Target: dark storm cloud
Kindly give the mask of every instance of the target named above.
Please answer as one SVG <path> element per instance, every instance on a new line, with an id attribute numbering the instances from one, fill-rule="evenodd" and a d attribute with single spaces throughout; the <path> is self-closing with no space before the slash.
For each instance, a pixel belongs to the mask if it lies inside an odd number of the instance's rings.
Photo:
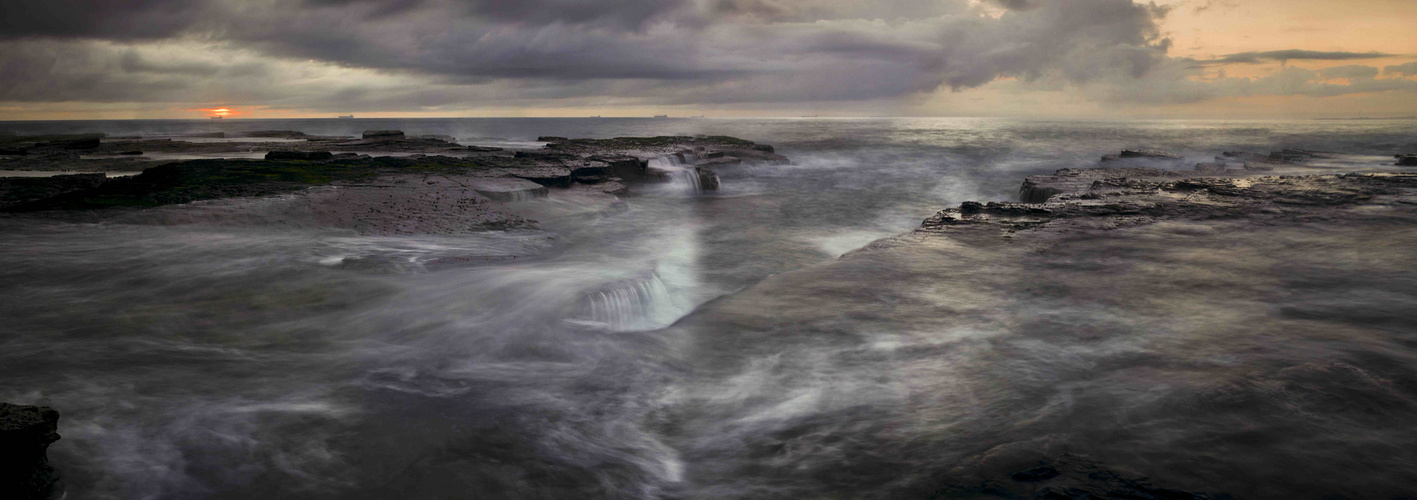
<path id="1" fill-rule="evenodd" d="M 200 19 L 207 8 L 205 1 L 142 0 L 20 0 L 7 2 L 0 12 L 0 39 L 39 38 L 97 38 L 117 40 L 152 39 L 170 37 L 189 28 Z"/>
<path id="2" fill-rule="evenodd" d="M 1362 53 L 1354 52 L 1330 52 L 1293 49 L 1261 52 L 1248 52 L 1231 54 L 1212 60 L 1198 61 L 1205 64 L 1256 64 L 1269 61 L 1279 62 L 1298 61 L 1333 61 L 1375 59 L 1394 56 L 1390 54 L 1371 52 Z"/>
<path id="3" fill-rule="evenodd" d="M 1266 61 L 1367 59 L 1386 54 L 1291 50 L 1234 54 L 1212 61 L 1181 61 L 1166 55 L 1171 45 L 1156 26 L 1169 9 L 1131 0 L 986 0 L 983 6 L 967 0 L 890 0 L 873 2 L 829 0 L 541 0 L 507 1 L 423 0 L 267 0 L 262 2 L 125 0 L 102 2 L 63 1 L 47 3 L 33 2 L 5 12 L 0 39 L 0 102 L 243 100 L 295 109 L 398 109 L 514 103 L 526 105 L 610 100 L 643 104 L 710 104 L 881 100 L 947 89 L 964 90 L 1007 78 L 1035 88 L 1085 87 L 1093 100 L 1169 102 L 1256 91 L 1264 85 L 1226 80 L 1224 85 L 1192 82 L 1197 66 Z M 1349 67 L 1323 73 L 1326 78 L 1373 79 L 1372 70 Z"/>

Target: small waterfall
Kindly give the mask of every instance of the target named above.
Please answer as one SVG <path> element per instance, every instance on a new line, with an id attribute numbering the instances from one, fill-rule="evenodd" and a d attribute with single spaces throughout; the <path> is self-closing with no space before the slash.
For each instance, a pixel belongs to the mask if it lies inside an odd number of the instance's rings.
<path id="1" fill-rule="evenodd" d="M 660 327 L 658 313 L 661 308 L 666 307 L 670 298 L 670 291 L 658 274 L 654 273 L 649 278 L 621 283 L 598 292 L 593 292 L 586 298 L 586 314 L 592 322 L 604 325 L 613 330 L 630 330 L 654 328 Z"/>
<path id="2" fill-rule="evenodd" d="M 687 191 L 702 193 L 704 189 L 699 171 L 695 166 L 683 162 L 688 161 L 696 161 L 698 156 L 688 153 L 677 153 L 665 156 L 648 159 L 648 167 L 653 171 L 658 172 L 662 179 Z"/>
<path id="3" fill-rule="evenodd" d="M 703 193 L 702 181 L 697 168 L 691 167 L 678 169 L 670 173 L 671 181 L 674 185 L 679 186 L 696 193 Z"/>

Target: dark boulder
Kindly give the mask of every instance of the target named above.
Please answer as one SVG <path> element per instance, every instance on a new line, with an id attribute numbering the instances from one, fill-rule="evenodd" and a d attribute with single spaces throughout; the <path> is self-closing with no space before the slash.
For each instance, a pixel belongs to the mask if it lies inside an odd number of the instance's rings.
<path id="1" fill-rule="evenodd" d="M 326 151 L 269 151 L 264 158 L 267 160 L 298 160 L 313 161 L 328 160 L 333 158 L 333 153 Z"/>
<path id="2" fill-rule="evenodd" d="M 720 180 L 716 172 L 708 168 L 700 167 L 696 167 L 696 172 L 699 178 L 699 188 L 703 191 L 711 191 L 719 189 L 720 185 Z"/>
<path id="3" fill-rule="evenodd" d="M 603 155 L 591 157 L 592 160 L 602 162 L 607 165 L 607 170 L 606 175 L 619 178 L 631 182 L 638 182 L 644 180 L 646 174 L 647 166 L 646 162 L 632 156 L 620 155 Z"/>
<path id="4" fill-rule="evenodd" d="M 0 492 L 4 492 L 4 498 L 19 500 L 37 500 L 47 498 L 55 491 L 59 476 L 47 460 L 47 447 L 60 438 L 57 430 L 58 412 L 51 408 L 38 406 L 28 406 L 0 403 Z"/>
<path id="5" fill-rule="evenodd" d="M 1417 166 L 1417 155 L 1402 155 L 1397 158 L 1396 166 Z"/>
<path id="6" fill-rule="evenodd" d="M 362 138 L 366 140 L 388 140 L 403 139 L 405 136 L 403 131 L 397 130 L 369 130 L 362 133 Z"/>
<path id="7" fill-rule="evenodd" d="M 609 167 L 607 163 L 599 161 L 587 161 L 581 166 L 572 168 L 572 176 L 574 181 L 588 184 L 592 184 L 602 182 L 607 179 Z"/>
<path id="8" fill-rule="evenodd" d="M 752 146 L 752 149 L 755 150 L 767 153 L 775 153 L 774 147 L 772 145 L 762 144 L 757 144 Z"/>

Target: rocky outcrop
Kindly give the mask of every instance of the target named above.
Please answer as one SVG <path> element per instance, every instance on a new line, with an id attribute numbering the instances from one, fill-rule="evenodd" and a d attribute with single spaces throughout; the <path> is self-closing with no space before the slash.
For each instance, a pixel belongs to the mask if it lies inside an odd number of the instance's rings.
<path id="1" fill-rule="evenodd" d="M 103 173 L 93 173 L 91 174 L 75 174 L 46 177 L 0 177 L 0 210 L 65 194 L 94 189 L 104 184 L 108 180 Z"/>
<path id="2" fill-rule="evenodd" d="M 362 139 L 367 140 L 380 140 L 403 139 L 405 136 L 404 132 L 400 130 L 369 130 L 363 132 Z"/>
<path id="3" fill-rule="evenodd" d="M 1396 158 L 1397 160 L 1395 164 L 1398 166 L 1417 166 L 1417 155 L 1398 155 Z"/>
<path id="4" fill-rule="evenodd" d="M 47 446 L 61 438 L 57 432 L 58 412 L 51 408 L 39 406 L 28 406 L 0 403 L 0 492 L 4 498 L 19 500 L 38 500 L 48 498 L 55 490 L 60 477 L 47 460 Z"/>
<path id="5" fill-rule="evenodd" d="M 292 160 L 315 161 L 328 160 L 333 158 L 333 154 L 328 151 L 295 151 L 281 150 L 279 151 L 270 151 L 265 156 L 265 160 Z"/>
<path id="6" fill-rule="evenodd" d="M 1172 166 L 1182 164 L 1185 159 L 1182 155 L 1158 150 L 1144 149 L 1128 149 L 1115 154 L 1104 155 L 1100 160 L 1101 164 L 1112 166 Z"/>
<path id="7" fill-rule="evenodd" d="M 1027 176 L 1020 189 L 1020 201 L 1027 203 L 1043 203 L 1056 194 L 1085 191 L 1099 180 L 1117 178 L 1156 178 L 1181 177 L 1186 174 L 1175 171 L 1143 167 L 1125 168 L 1061 169 L 1050 175 Z"/>
<path id="8" fill-rule="evenodd" d="M 607 167 L 606 175 L 629 181 L 642 181 L 646 174 L 647 162 L 635 157 L 627 155 L 598 155 L 589 157 L 591 160 L 605 163 Z"/>
<path id="9" fill-rule="evenodd" d="M 1152 176 L 1121 175 L 1108 169 L 1064 170 L 1054 180 L 1049 176 L 1029 177 L 1039 182 L 1025 184 L 1026 189 L 1047 189 L 1050 193 L 1044 202 L 990 203 L 965 202 L 960 207 L 941 211 L 922 223 L 921 231 L 947 233 L 972 228 L 991 227 L 1007 232 L 1059 225 L 1114 228 L 1147 223 L 1169 218 L 1297 217 L 1312 216 L 1337 207 L 1351 206 L 1381 197 L 1401 196 L 1405 203 L 1417 203 L 1417 174 L 1395 173 L 1245 177 L 1185 177 L 1171 171 L 1159 171 Z"/>
<path id="10" fill-rule="evenodd" d="M 1277 166 L 1293 164 L 1284 158 L 1250 152 L 1233 152 L 1224 152 L 1215 157 L 1216 164 L 1229 168 L 1237 166 L 1247 170 L 1261 172 L 1273 170 Z"/>

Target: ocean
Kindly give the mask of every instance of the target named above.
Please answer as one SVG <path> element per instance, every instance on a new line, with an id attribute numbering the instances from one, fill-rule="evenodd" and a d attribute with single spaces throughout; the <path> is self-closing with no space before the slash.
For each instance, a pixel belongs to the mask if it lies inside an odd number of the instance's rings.
<path id="1" fill-rule="evenodd" d="M 773 146 L 793 162 L 725 172 L 717 193 L 646 186 L 613 211 L 591 210 L 570 199 L 537 200 L 540 228 L 448 236 L 371 236 L 320 228 L 125 219 L 98 223 L 27 216 L 0 217 L 0 402 L 49 405 L 61 411 L 60 435 L 49 452 L 71 498 L 924 498 L 965 480 L 995 457 L 1080 453 L 1177 488 L 1255 498 L 1385 498 L 1417 490 L 1417 249 L 1407 226 L 1332 228 L 1310 220 L 1271 232 L 1227 233 L 1224 225 L 1125 231 L 1051 250 L 1019 245 L 886 259 L 852 251 L 918 227 L 924 218 L 965 201 L 1015 200 L 1024 176 L 1096 165 L 1099 156 L 1127 148 L 1163 149 L 1201 162 L 1223 151 L 1319 150 L 1370 157 L 1373 166 L 1417 147 L 1417 120 L 1211 121 L 1053 121 L 992 118 L 791 119 L 507 118 L 0 122 L 0 134 L 100 133 L 117 136 L 284 130 L 352 136 L 373 128 L 455 137 L 461 144 L 537 148 L 537 136 L 730 135 Z M 1316 173 L 1363 170 L 1352 162 L 1314 169 Z"/>

